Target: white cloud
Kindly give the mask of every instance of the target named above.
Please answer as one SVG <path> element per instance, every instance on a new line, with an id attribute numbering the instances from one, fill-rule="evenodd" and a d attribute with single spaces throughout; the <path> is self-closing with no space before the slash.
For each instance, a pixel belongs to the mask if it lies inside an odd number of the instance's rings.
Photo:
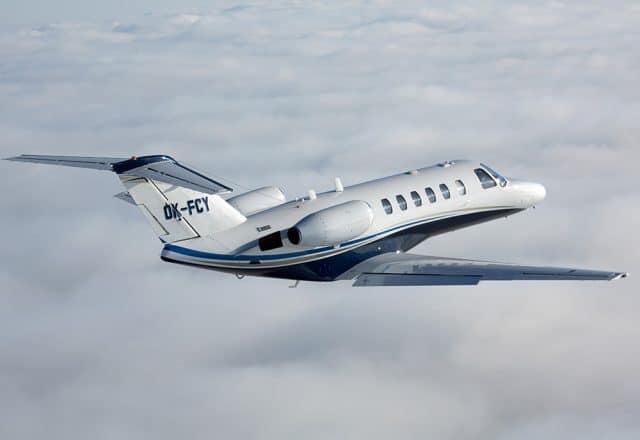
<path id="1" fill-rule="evenodd" d="M 123 155 L 165 152 L 249 188 L 271 183 L 287 187 L 290 196 L 330 187 L 335 174 L 350 183 L 451 158 L 478 157 L 507 174 L 545 182 L 550 198 L 535 211 L 434 239 L 416 250 L 424 253 L 629 270 L 638 265 L 636 161 L 639 114 L 637 9 L 625 3 L 451 4 L 279 4 L 177 5 L 167 2 L 139 5 L 128 15 L 103 5 L 94 12 L 65 1 L 62 16 L 45 5 L 30 15 L 24 8 L 4 17 L 0 41 L 0 125 L 3 157 L 23 153 Z M 613 284 L 488 284 L 474 288 L 355 290 L 344 284 L 304 284 L 292 291 L 285 281 L 249 279 L 167 265 L 157 257 L 160 246 L 136 210 L 110 197 L 121 190 L 113 176 L 91 172 L 3 163 L 6 188 L 2 220 L 0 334 L 1 438 L 176 438 L 388 437 L 495 438 L 638 437 L 639 405 L 635 277 Z"/>

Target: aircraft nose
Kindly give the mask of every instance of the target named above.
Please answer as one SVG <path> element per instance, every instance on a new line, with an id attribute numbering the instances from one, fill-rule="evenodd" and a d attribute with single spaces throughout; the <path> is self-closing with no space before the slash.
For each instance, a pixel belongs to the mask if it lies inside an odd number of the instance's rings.
<path id="1" fill-rule="evenodd" d="M 546 197 L 546 188 L 541 184 L 533 182 L 527 182 L 524 186 L 524 190 L 529 198 L 532 205 L 535 205 L 543 201 Z"/>
<path id="2" fill-rule="evenodd" d="M 529 207 L 534 206 L 543 201 L 546 197 L 546 188 L 541 184 L 533 182 L 517 180 L 512 180 L 510 186 L 513 190 L 518 204 L 524 207 Z"/>

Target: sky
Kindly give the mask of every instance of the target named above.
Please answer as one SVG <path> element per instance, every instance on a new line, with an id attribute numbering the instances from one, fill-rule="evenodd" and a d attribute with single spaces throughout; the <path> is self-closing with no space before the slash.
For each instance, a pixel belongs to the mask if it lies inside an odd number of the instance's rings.
<path id="1" fill-rule="evenodd" d="M 640 128 L 640 3 L 612 1 L 556 2 L 171 2 L 1 1 L 0 32 L 0 157 L 24 153 L 124 156 L 160 153 L 173 155 L 242 191 L 270 184 L 283 186 L 289 198 L 329 189 L 338 175 L 346 185 L 450 159 L 480 159 L 506 175 L 541 182 L 547 187 L 548 199 L 535 210 L 429 240 L 413 251 L 417 253 L 632 272 L 630 278 L 613 283 L 482 283 L 476 287 L 420 287 L 353 289 L 348 282 L 324 284 L 303 283 L 291 290 L 288 281 L 233 276 L 163 263 L 159 257 L 161 245 L 137 210 L 111 196 L 123 190 L 113 175 L 93 171 L 1 162 L 4 191 L 0 260 L 0 438 L 23 439 L 325 438 L 414 439 L 635 439 L 640 437 L 640 340 L 638 286 L 640 197 L 637 186 Z"/>

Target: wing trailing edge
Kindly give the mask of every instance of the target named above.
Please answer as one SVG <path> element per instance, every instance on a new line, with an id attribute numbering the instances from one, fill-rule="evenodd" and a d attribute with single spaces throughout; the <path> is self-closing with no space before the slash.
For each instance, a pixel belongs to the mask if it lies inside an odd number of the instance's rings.
<path id="1" fill-rule="evenodd" d="M 351 275 L 357 277 L 353 285 L 358 287 L 371 286 L 405 286 L 448 285 L 475 285 L 482 281 L 545 280 L 570 280 L 574 281 L 591 280 L 611 281 L 627 277 L 628 273 L 620 272 L 591 270 L 557 267 L 531 266 L 473 260 L 403 254 L 384 254 L 366 261 L 355 268 Z"/>

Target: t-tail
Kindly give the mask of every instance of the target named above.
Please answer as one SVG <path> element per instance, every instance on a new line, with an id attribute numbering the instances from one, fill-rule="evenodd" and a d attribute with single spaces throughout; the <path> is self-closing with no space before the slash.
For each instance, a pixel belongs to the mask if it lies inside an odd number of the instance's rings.
<path id="1" fill-rule="evenodd" d="M 125 158 L 65 156 L 21 155 L 6 160 L 85 168 L 115 172 L 127 190 L 116 197 L 138 206 L 161 241 L 170 243 L 208 235 L 234 227 L 246 221 L 246 217 L 224 200 L 218 194 L 233 192 L 231 188 L 204 175 L 178 162 L 169 156 L 157 155 Z"/>

